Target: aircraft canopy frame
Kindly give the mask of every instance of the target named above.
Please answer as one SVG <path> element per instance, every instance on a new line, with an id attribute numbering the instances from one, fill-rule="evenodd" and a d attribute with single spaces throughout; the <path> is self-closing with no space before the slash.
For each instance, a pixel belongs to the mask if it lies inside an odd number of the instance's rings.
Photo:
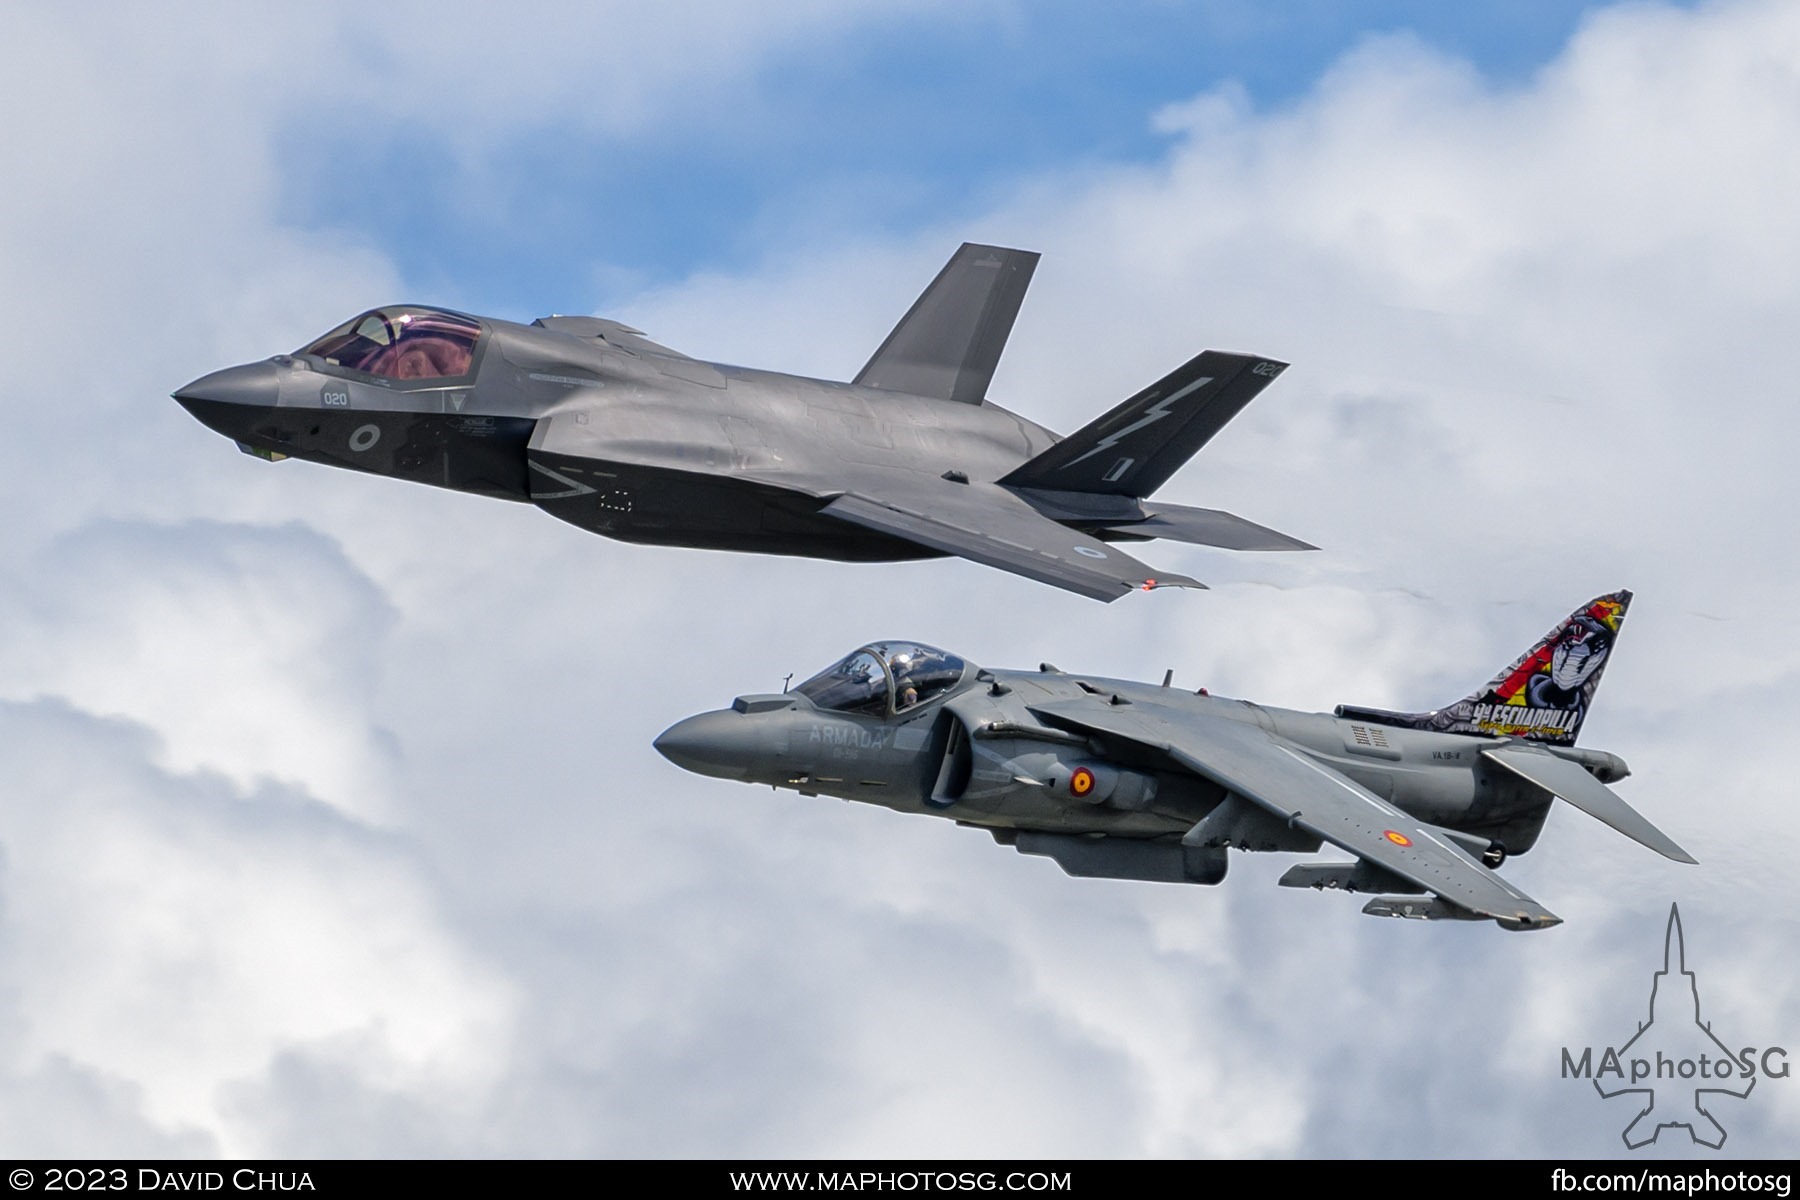
<path id="1" fill-rule="evenodd" d="M 824 710 L 883 718 L 910 711 L 955 690 L 970 670 L 966 661 L 957 655 L 920 643 L 892 640 L 866 644 L 797 686 L 795 690 Z"/>
<path id="2" fill-rule="evenodd" d="M 367 310 L 296 351 L 296 356 L 315 358 L 338 370 L 388 383 L 442 385 L 471 379 L 475 373 L 477 353 L 485 331 L 478 320 L 445 310 L 413 305 L 403 305 Z"/>

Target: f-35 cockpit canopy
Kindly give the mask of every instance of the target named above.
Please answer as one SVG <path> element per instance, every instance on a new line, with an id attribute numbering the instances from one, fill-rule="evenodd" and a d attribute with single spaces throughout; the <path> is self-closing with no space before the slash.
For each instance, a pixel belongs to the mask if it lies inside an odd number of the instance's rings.
<path id="1" fill-rule="evenodd" d="M 906 712 L 955 688 L 968 670 L 965 660 L 933 647 L 902 641 L 885 641 L 864 646 L 798 686 L 795 691 L 808 697 L 818 708 L 881 717 Z"/>
<path id="2" fill-rule="evenodd" d="M 443 310 L 414 306 L 398 306 L 365 312 L 297 351 L 295 355 L 322 358 L 326 364 L 388 380 L 456 379 L 472 375 L 475 350 L 483 330 L 479 321 Z"/>

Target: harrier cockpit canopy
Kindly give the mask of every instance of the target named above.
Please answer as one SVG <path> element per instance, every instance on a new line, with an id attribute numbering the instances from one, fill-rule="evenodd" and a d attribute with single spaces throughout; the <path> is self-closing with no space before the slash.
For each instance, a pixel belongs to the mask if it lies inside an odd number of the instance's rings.
<path id="1" fill-rule="evenodd" d="M 800 685 L 796 690 L 822 709 L 884 717 L 893 712 L 903 712 L 951 690 L 962 680 L 968 666 L 963 659 L 932 647 L 908 642 L 886 641 L 864 646 Z"/>
<path id="2" fill-rule="evenodd" d="M 295 353 L 300 356 L 314 356 L 343 369 L 390 380 L 457 379 L 472 373 L 475 348 L 482 331 L 478 321 L 442 310 L 409 306 L 372 310 L 348 321 Z"/>

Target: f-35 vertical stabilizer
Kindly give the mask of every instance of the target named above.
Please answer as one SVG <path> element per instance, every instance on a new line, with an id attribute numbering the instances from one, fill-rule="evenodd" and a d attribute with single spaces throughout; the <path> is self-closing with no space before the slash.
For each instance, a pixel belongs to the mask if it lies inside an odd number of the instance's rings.
<path id="1" fill-rule="evenodd" d="M 965 243 L 926 289 L 853 381 L 857 385 L 971 404 L 982 403 L 1039 259 L 1038 253 Z"/>
<path id="2" fill-rule="evenodd" d="M 1251 355 L 1206 351 L 999 480 L 1010 487 L 1137 497 L 1150 496 L 1288 366 L 1284 363 Z"/>

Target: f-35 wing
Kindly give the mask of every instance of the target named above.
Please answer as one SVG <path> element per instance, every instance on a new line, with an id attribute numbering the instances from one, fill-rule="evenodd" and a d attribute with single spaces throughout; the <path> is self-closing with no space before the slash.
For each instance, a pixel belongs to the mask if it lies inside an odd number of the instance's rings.
<path id="1" fill-rule="evenodd" d="M 822 508 L 823 514 L 938 550 L 1108 602 L 1136 589 L 1166 586 L 1205 587 L 1188 576 L 1159 572 L 1109 544 L 1044 517 L 1009 490 L 990 485 L 954 484 L 926 491 L 910 491 L 903 497 L 889 499 L 846 491 Z"/>
<path id="2" fill-rule="evenodd" d="M 1457 914 L 1490 917 L 1509 929 L 1542 928 L 1560 923 L 1560 919 L 1511 885 L 1433 827 L 1415 819 L 1358 784 L 1253 725 L 1140 700 L 1120 705 L 1096 698 L 1030 705 L 1030 711 L 1049 724 L 1076 732 L 1129 742 L 1160 753 L 1175 766 L 1206 778 L 1290 825 L 1341 847 L 1366 862 L 1438 896 Z M 1364 909 L 1383 915 L 1426 915 L 1425 902 L 1377 898 Z"/>

